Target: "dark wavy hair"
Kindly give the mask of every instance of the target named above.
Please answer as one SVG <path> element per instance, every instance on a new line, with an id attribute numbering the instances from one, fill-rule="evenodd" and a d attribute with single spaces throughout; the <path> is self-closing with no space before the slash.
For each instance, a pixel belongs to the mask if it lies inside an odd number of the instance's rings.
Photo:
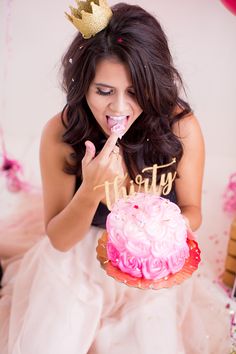
<path id="1" fill-rule="evenodd" d="M 129 5 L 122 2 L 112 7 L 113 15 L 107 27 L 90 39 L 84 39 L 79 32 L 76 36 L 62 60 L 63 76 L 63 87 L 67 94 L 67 103 L 61 114 L 63 124 L 66 130 L 62 137 L 62 141 L 73 147 L 74 152 L 71 156 L 73 163 L 65 162 L 65 172 L 81 177 L 81 161 L 85 152 L 84 142 L 89 139 L 95 144 L 97 151 L 100 151 L 106 139 L 102 130 L 91 113 L 85 97 L 91 82 L 95 78 L 96 65 L 101 59 L 115 57 L 120 61 L 128 65 L 137 101 L 143 111 L 119 142 L 123 149 L 125 162 L 130 176 L 133 180 L 136 174 L 141 172 L 144 167 L 151 166 L 155 163 L 160 164 L 169 163 L 174 156 L 177 162 L 181 159 L 183 152 L 182 144 L 172 131 L 173 124 L 192 111 L 189 104 L 180 98 L 180 91 L 183 87 L 181 77 L 173 65 L 172 58 L 170 53 L 166 36 L 156 18 L 139 6 Z M 177 166 L 170 166 L 165 172 L 174 170 Z"/>

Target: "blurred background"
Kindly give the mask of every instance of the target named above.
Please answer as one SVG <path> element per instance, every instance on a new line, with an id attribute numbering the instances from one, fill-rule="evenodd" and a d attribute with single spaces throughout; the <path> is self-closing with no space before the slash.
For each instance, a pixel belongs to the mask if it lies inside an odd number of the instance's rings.
<path id="1" fill-rule="evenodd" d="M 141 0 L 131 1 L 127 3 L 140 5 L 155 15 L 162 25 L 168 37 L 175 64 L 183 78 L 189 102 L 199 120 L 205 138 L 206 150 L 206 162 L 203 195 L 203 224 L 197 233 L 199 238 L 203 254 L 210 262 L 213 271 L 218 274 L 222 272 L 230 225 L 232 217 L 223 212 L 223 194 L 230 175 L 236 171 L 236 103 L 236 16 L 218 0 L 180 0 L 176 1 L 156 0 L 152 2 Z M 38 149 L 41 131 L 46 121 L 62 109 L 65 103 L 65 97 L 60 86 L 60 67 L 61 57 L 77 31 L 66 19 L 64 13 L 70 5 L 75 6 L 75 2 L 64 0 L 38 0 L 0 0 L 0 123 L 4 136 L 5 146 L 10 157 L 18 160 L 23 166 L 25 179 L 40 187 L 40 175 L 38 157 Z M 4 182 L 0 182 L 0 204 L 1 215 L 8 212 L 9 199 L 14 203 L 15 195 L 4 192 Z M 109 0 L 110 6 L 118 2 Z"/>

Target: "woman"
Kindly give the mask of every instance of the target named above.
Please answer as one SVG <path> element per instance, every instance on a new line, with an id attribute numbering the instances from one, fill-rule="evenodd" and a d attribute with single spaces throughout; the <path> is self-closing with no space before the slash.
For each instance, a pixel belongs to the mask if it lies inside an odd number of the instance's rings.
<path id="1" fill-rule="evenodd" d="M 94 187 L 101 184 L 106 180 L 112 181 L 117 174 L 128 172 L 131 179 L 146 166 L 151 166 L 155 163 L 163 164 L 170 162 L 174 156 L 177 160 L 179 177 L 171 198 L 177 200 L 182 212 L 188 219 L 192 229 L 196 230 L 201 222 L 201 189 L 203 169 L 203 141 L 199 126 L 187 103 L 180 99 L 177 87 L 180 77 L 172 65 L 171 57 L 165 36 L 160 26 L 155 19 L 140 8 L 127 5 L 115 6 L 113 15 L 107 27 L 92 38 L 85 40 L 79 32 L 63 60 L 64 74 L 64 84 L 67 94 L 67 105 L 64 110 L 51 120 L 44 129 L 41 148 L 41 160 L 44 195 L 46 229 L 52 243 L 58 249 L 63 251 L 68 250 L 84 237 L 89 228 L 97 207 L 104 197 L 104 191 L 99 189 L 94 191 Z M 117 136 L 111 134 L 111 126 L 119 120 L 125 124 L 125 133 L 120 142 L 120 158 L 118 162 L 112 151 L 117 141 Z M 95 155 L 109 135 L 107 143 L 100 154 L 94 159 Z M 74 154 L 74 160 L 69 160 L 70 154 Z M 71 175 L 65 172 L 65 160 L 67 169 Z M 61 135 L 64 143 L 60 145 Z M 78 224 L 78 219 L 84 220 Z M 67 237 L 63 237 L 66 231 Z M 85 154 L 85 144 L 87 149 Z"/>
<path id="2" fill-rule="evenodd" d="M 65 353 L 75 354 L 96 353 L 163 353 L 207 353 L 205 338 L 196 338 L 193 342 L 189 339 L 194 328 L 188 308 L 191 300 L 191 281 L 185 282 L 181 287 L 156 291 L 142 291 L 122 285 L 106 275 L 96 259 L 96 242 L 103 232 L 108 211 L 103 188 L 95 188 L 107 181 L 112 182 L 117 175 L 127 176 L 123 183 L 126 187 L 142 169 L 155 163 L 166 164 L 176 157 L 176 164 L 170 166 L 168 171 L 177 171 L 177 178 L 170 193 L 167 197 L 178 204 L 190 228 L 195 231 L 201 223 L 201 194 L 204 158 L 204 146 L 200 127 L 189 106 L 180 96 L 181 79 L 173 65 L 165 35 L 156 19 L 140 7 L 119 3 L 111 9 L 113 13 L 105 27 L 90 38 L 85 39 L 79 31 L 63 59 L 63 81 L 67 96 L 67 103 L 64 110 L 48 121 L 42 135 L 40 154 L 44 202 L 46 237 L 26 253 L 14 285 L 11 314 L 8 349 L 10 354 Z"/>

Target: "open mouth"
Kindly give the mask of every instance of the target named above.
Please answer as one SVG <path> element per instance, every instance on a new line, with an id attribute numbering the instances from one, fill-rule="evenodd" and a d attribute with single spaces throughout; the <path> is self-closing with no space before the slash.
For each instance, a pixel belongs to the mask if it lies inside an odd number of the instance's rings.
<path id="1" fill-rule="evenodd" d="M 118 138 L 119 136 L 120 140 L 125 133 L 129 116 L 124 116 L 126 115 L 120 116 L 112 116 L 106 115 L 107 120 L 107 124 L 111 132 L 114 133 L 118 134 Z"/>
<path id="2" fill-rule="evenodd" d="M 108 127 L 111 129 L 112 128 L 119 124 L 119 126 L 123 126 L 125 130 L 125 128 L 126 128 L 129 117 L 130 116 L 114 116 L 106 115 Z"/>

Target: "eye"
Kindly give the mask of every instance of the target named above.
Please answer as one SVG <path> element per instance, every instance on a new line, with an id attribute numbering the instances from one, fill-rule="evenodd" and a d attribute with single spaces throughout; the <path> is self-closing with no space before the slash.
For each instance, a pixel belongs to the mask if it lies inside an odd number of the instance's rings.
<path id="1" fill-rule="evenodd" d="M 132 96 L 136 96 L 135 92 L 133 91 L 128 91 L 128 93 Z"/>
<path id="2" fill-rule="evenodd" d="M 106 91 L 104 91 L 99 88 L 98 87 L 96 93 L 100 95 L 106 96 L 111 94 L 112 92 L 112 90 Z"/>

